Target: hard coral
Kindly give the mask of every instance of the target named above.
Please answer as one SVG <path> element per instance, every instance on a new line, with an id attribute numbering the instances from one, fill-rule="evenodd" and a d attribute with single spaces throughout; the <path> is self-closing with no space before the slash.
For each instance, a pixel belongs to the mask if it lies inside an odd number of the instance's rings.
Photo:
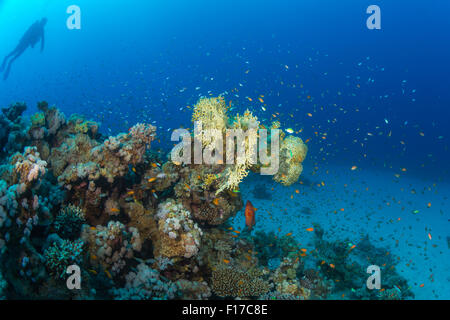
<path id="1" fill-rule="evenodd" d="M 91 255 L 91 264 L 96 265 L 100 265 L 113 275 L 118 274 L 126 264 L 125 259 L 131 259 L 134 255 L 134 251 L 140 251 L 142 244 L 139 233 L 136 228 L 128 227 L 117 221 L 110 221 L 106 227 L 102 226 L 92 227 L 85 225 L 82 232 L 81 238 L 88 244 Z"/>
<path id="2" fill-rule="evenodd" d="M 230 267 L 220 267 L 212 272 L 211 282 L 213 292 L 219 296 L 226 297 L 258 297 L 268 292 L 270 288 L 268 283 L 261 278 L 252 276 L 252 274 Z"/>
<path id="3" fill-rule="evenodd" d="M 172 299 L 174 298 L 177 291 L 177 286 L 173 283 L 162 278 L 157 270 L 151 268 L 143 263 L 141 263 L 137 266 L 136 271 L 132 271 L 125 276 L 126 283 L 124 288 L 117 289 L 113 289 L 112 292 L 116 299 L 123 300 L 149 300 Z"/>
<path id="4" fill-rule="evenodd" d="M 185 209 L 182 204 L 178 203 L 170 199 L 159 205 L 157 214 L 159 235 L 160 239 L 159 244 L 159 248 L 156 248 L 156 256 L 161 255 L 167 257 L 171 257 L 190 258 L 197 254 L 199 249 L 202 234 L 202 230 L 192 221 L 190 212 Z"/>
<path id="5" fill-rule="evenodd" d="M 35 147 L 27 147 L 22 155 L 18 153 L 12 157 L 11 165 L 14 165 L 14 170 L 20 177 L 18 182 L 26 185 L 30 184 L 39 178 L 46 173 L 46 169 L 47 163 L 39 158 L 39 154 Z"/>
<path id="6" fill-rule="evenodd" d="M 61 238 L 66 239 L 74 240 L 79 237 L 83 223 L 85 222 L 85 214 L 82 209 L 73 205 L 69 205 L 60 210 L 60 211 L 56 217 L 55 222 L 55 229 L 57 233 Z"/>
<path id="7" fill-rule="evenodd" d="M 109 183 L 113 183 L 116 178 L 124 176 L 129 171 L 129 165 L 135 165 L 142 161 L 146 149 L 154 138 L 156 128 L 150 125 L 138 124 L 131 128 L 129 134 L 120 134 L 114 137 L 109 137 L 104 143 L 100 145 L 84 133 L 79 133 L 74 136 L 68 137 L 60 147 L 53 150 L 51 158 L 52 166 L 54 173 L 58 178 L 59 182 L 69 188 L 78 180 L 87 179 L 92 181 L 97 180 L 101 177 L 105 178 Z"/>
<path id="8" fill-rule="evenodd" d="M 83 241 L 79 240 L 75 241 L 64 240 L 60 242 L 54 242 L 44 253 L 45 260 L 45 264 L 50 275 L 56 278 L 61 279 L 66 276 L 66 271 L 68 266 L 75 264 L 80 264 L 81 260 L 81 255 L 83 251 Z"/>

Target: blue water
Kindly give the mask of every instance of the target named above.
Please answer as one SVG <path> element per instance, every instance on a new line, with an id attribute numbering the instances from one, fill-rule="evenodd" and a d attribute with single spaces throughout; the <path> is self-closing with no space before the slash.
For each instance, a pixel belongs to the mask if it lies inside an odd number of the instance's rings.
<path id="1" fill-rule="evenodd" d="M 396 173 L 430 186 L 434 183 L 446 184 L 450 176 L 450 129 L 447 122 L 450 117 L 450 34 L 450 2 L 446 0 L 424 1 L 356 1 L 345 0 L 289 1 L 223 0 L 207 1 L 119 0 L 111 1 L 75 0 L 2 0 L 0 4 L 0 59 L 12 50 L 29 25 L 44 16 L 48 18 L 45 48 L 42 54 L 38 48 L 28 51 L 14 63 L 9 80 L 0 82 L 0 106 L 5 107 L 14 101 L 25 101 L 29 107 L 26 113 L 31 114 L 37 111 L 36 102 L 45 100 L 61 109 L 66 115 L 78 113 L 102 123 L 101 132 L 110 135 L 125 131 L 139 121 L 157 124 L 159 141 L 154 147 L 168 151 L 172 144 L 169 139 L 172 129 L 190 125 L 191 109 L 201 95 L 217 95 L 226 92 L 225 96 L 240 113 L 249 107 L 262 121 L 279 120 L 285 129 L 302 130 L 301 137 L 308 142 L 309 152 L 304 164 L 306 176 L 318 172 L 325 181 L 324 172 L 328 170 L 346 174 L 353 165 L 362 171 L 356 180 L 370 180 L 374 171 L 390 177 L 374 179 L 376 187 L 383 188 L 384 179 L 393 179 Z M 448 248 L 444 242 L 448 228 L 448 186 L 440 188 L 440 209 L 425 219 L 440 221 L 444 212 L 441 249 L 445 254 L 438 257 L 448 270 Z M 381 7 L 381 30 L 367 30 L 365 9 L 373 3 Z M 66 26 L 66 8 L 73 3 L 81 8 L 81 30 L 68 30 Z M 393 192 L 385 194 L 376 194 L 370 199 L 381 202 L 397 195 Z M 419 207 L 419 199 L 406 199 L 412 207 Z M 449 289 L 439 291 L 439 297 L 449 298 Z M 413 182 L 399 181 L 407 189 Z M 420 207 L 429 201 L 420 199 Z M 430 294 L 421 298 L 436 298 Z"/>

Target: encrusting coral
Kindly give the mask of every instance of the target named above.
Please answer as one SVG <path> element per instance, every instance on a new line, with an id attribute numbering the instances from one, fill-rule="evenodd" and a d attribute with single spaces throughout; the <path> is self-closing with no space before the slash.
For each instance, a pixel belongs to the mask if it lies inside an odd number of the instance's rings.
<path id="1" fill-rule="evenodd" d="M 212 271 L 212 289 L 217 296 L 226 297 L 258 297 L 268 292 L 270 288 L 268 282 L 250 273 L 242 271 L 236 268 L 222 267 Z"/>
<path id="2" fill-rule="evenodd" d="M 191 218 L 190 212 L 185 209 L 181 204 L 177 203 L 173 200 L 170 199 L 159 205 L 156 217 L 158 221 L 159 241 L 158 240 L 159 247 L 155 248 L 155 256 L 159 255 L 171 258 L 178 257 L 190 258 L 197 254 L 200 244 L 202 234 L 202 230 L 197 225 Z"/>

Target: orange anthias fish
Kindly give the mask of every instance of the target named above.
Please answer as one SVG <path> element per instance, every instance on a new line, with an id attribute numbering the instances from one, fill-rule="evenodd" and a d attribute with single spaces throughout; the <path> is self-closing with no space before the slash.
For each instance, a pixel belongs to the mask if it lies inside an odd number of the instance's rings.
<path id="1" fill-rule="evenodd" d="M 255 224 L 255 213 L 257 209 L 253 207 L 252 203 L 248 200 L 247 201 L 245 209 L 245 223 L 249 230 L 250 232 L 252 229 L 252 228 Z"/>

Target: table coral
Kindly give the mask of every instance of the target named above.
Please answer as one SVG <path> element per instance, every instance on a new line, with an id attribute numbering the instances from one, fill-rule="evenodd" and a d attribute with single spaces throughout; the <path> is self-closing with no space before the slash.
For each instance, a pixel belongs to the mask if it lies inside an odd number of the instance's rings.
<path id="1" fill-rule="evenodd" d="M 83 223 L 85 222 L 85 214 L 82 209 L 76 206 L 72 205 L 68 205 L 60 210 L 55 220 L 54 227 L 58 235 L 65 239 L 74 240 L 79 237 Z"/>

